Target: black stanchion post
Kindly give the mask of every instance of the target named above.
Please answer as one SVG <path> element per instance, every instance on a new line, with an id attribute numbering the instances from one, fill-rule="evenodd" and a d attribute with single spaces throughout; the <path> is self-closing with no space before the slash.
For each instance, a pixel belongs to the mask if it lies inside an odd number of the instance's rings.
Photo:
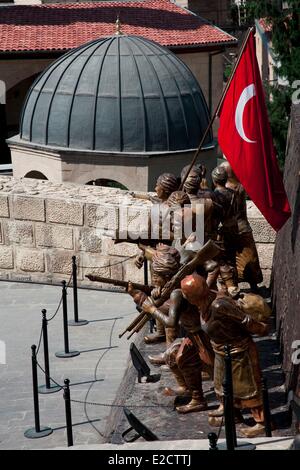
<path id="1" fill-rule="evenodd" d="M 72 447 L 73 445 L 73 440 L 72 421 L 71 404 L 70 387 L 70 383 L 69 379 L 65 379 L 64 384 L 65 382 L 64 391 L 65 409 L 66 421 L 67 435 L 68 447 Z"/>
<path id="2" fill-rule="evenodd" d="M 266 437 L 272 437 L 272 425 L 270 409 L 269 402 L 269 397 L 268 393 L 267 382 L 265 378 L 263 378 L 262 381 L 263 404 L 264 413 L 265 427 L 265 431 Z"/>
<path id="3" fill-rule="evenodd" d="M 219 450 L 217 444 L 218 438 L 216 434 L 212 432 L 208 434 L 209 446 L 209 450 Z"/>
<path id="4" fill-rule="evenodd" d="M 145 257 L 144 264 L 144 285 L 149 285 L 148 274 L 148 261 Z"/>
<path id="5" fill-rule="evenodd" d="M 39 387 L 39 393 L 44 394 L 56 393 L 61 390 L 61 387 L 51 383 L 50 372 L 49 352 L 48 339 L 48 321 L 46 316 L 47 312 L 44 308 L 42 311 L 42 326 L 43 336 L 44 356 L 45 378 L 45 385 Z"/>
<path id="6" fill-rule="evenodd" d="M 31 349 L 32 351 L 32 356 L 31 360 L 32 364 L 32 372 L 33 394 L 34 407 L 35 427 L 31 428 L 25 431 L 24 436 L 27 438 L 33 439 L 42 438 L 47 436 L 53 433 L 52 429 L 48 427 L 41 427 L 40 422 L 39 404 L 38 389 L 38 379 L 37 366 L 36 345 L 32 345 Z"/>
<path id="7" fill-rule="evenodd" d="M 226 372 L 225 374 L 225 378 L 223 382 L 223 388 L 224 410 L 225 431 L 226 443 L 226 448 L 231 451 L 234 450 L 235 446 L 233 430 L 232 413 L 232 409 L 230 395 L 230 386 L 228 382 L 228 378 L 226 376 Z"/>
<path id="8" fill-rule="evenodd" d="M 73 292 L 74 312 L 74 320 L 71 320 L 67 323 L 71 326 L 83 326 L 88 324 L 89 323 L 87 320 L 79 319 L 78 306 L 78 296 L 77 275 L 77 269 L 76 256 L 72 256 L 72 270 L 73 288 Z"/>
<path id="9" fill-rule="evenodd" d="M 255 450 L 256 446 L 248 441 L 243 441 L 238 444 L 237 442 L 235 422 L 234 407 L 233 383 L 232 368 L 232 361 L 231 354 L 229 346 L 225 346 L 224 349 L 225 355 L 224 359 L 225 363 L 225 376 L 223 384 L 224 402 L 224 412 L 225 428 L 226 446 L 227 450 Z"/>
<path id="10" fill-rule="evenodd" d="M 230 348 L 227 344 L 224 348 L 225 356 L 224 361 L 225 359 L 225 376 L 227 384 L 228 390 L 228 397 L 227 399 L 229 403 L 228 406 L 228 413 L 230 409 L 231 411 L 231 420 L 232 431 L 234 446 L 235 448 L 237 445 L 236 428 L 235 424 L 234 403 L 233 389 L 232 366 L 232 361 L 231 357 Z"/>
<path id="11" fill-rule="evenodd" d="M 145 257 L 144 262 L 144 285 L 149 285 L 148 267 L 148 261 Z M 154 331 L 155 324 L 155 320 L 154 318 L 150 318 L 149 323 L 150 331 L 151 335 Z"/>
<path id="12" fill-rule="evenodd" d="M 69 346 L 68 324 L 67 298 L 67 294 L 66 281 L 63 281 L 62 284 L 63 285 L 62 292 L 63 313 L 63 317 L 64 339 L 64 344 L 65 350 L 61 352 L 57 352 L 55 355 L 59 358 L 67 358 L 74 357 L 80 355 L 80 351 L 70 351 Z"/>

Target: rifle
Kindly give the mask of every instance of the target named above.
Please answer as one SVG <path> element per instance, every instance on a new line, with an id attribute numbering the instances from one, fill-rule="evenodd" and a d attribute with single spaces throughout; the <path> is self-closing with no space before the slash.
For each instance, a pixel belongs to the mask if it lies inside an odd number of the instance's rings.
<path id="1" fill-rule="evenodd" d="M 162 289 L 161 294 L 159 298 L 153 301 L 157 307 L 161 306 L 166 300 L 168 300 L 173 290 L 179 287 L 182 280 L 187 276 L 191 274 L 195 271 L 198 266 L 204 264 L 206 260 L 212 259 L 219 255 L 222 250 L 210 239 L 196 254 L 189 262 L 183 265 L 170 281 L 168 281 Z"/>
<path id="2" fill-rule="evenodd" d="M 119 338 L 122 338 L 126 332 L 130 332 L 134 330 L 128 337 L 127 340 L 132 336 L 136 328 L 138 332 L 146 323 L 149 319 L 148 315 L 143 312 L 140 307 L 136 306 L 137 310 L 140 312 L 139 314 L 122 333 L 119 334 Z M 116 279 L 106 278 L 102 277 L 95 274 L 89 274 L 85 276 L 89 279 L 89 280 L 104 283 L 110 284 L 122 287 L 125 287 L 127 291 L 129 282 L 125 281 L 115 280 Z M 149 296 L 153 288 L 152 286 L 148 286 L 141 284 L 136 283 L 132 283 L 133 289 L 140 290 L 144 292 Z"/>
<path id="3" fill-rule="evenodd" d="M 167 245 L 171 245 L 173 241 L 171 238 L 165 239 L 157 238 L 159 239 L 142 239 L 140 238 L 136 239 L 126 238 L 128 239 L 123 239 L 115 238 L 114 241 L 115 245 L 122 243 L 129 243 L 139 245 L 140 248 L 143 249 L 142 246 L 145 246 L 155 248 L 158 243 L 162 243 Z"/>
<path id="4" fill-rule="evenodd" d="M 126 332 L 130 332 L 139 325 L 142 320 L 144 319 L 145 315 L 145 313 L 138 307 L 136 307 L 139 312 L 140 312 L 139 314 L 121 334 L 119 334 L 119 338 L 122 338 L 123 336 Z M 126 339 L 128 339 L 132 336 L 130 336 Z"/>
<path id="5" fill-rule="evenodd" d="M 222 250 L 210 239 L 195 255 L 192 260 L 187 263 L 181 267 L 177 273 L 173 276 L 171 280 L 167 282 L 163 288 L 162 288 L 160 297 L 157 299 L 150 298 L 153 303 L 156 307 L 163 305 L 166 300 L 168 300 L 173 290 L 179 287 L 181 281 L 187 276 L 193 273 L 198 266 L 202 264 L 206 261 L 214 258 L 219 255 Z M 136 324 L 132 329 L 130 335 L 127 339 L 131 338 L 134 333 L 138 333 L 146 323 L 150 317 L 145 313 L 143 318 L 139 321 Z"/>
<path id="6" fill-rule="evenodd" d="M 89 279 L 90 281 L 104 283 L 113 285 L 121 287 L 125 287 L 125 288 L 127 292 L 128 288 L 129 282 L 125 281 L 117 280 L 110 278 L 103 277 L 99 276 L 96 274 L 90 273 L 92 274 L 87 274 L 85 277 Z M 139 290 L 147 294 L 148 295 L 150 295 L 153 288 L 153 286 L 150 286 L 137 283 L 132 283 L 133 288 L 137 290 Z"/>
<path id="7" fill-rule="evenodd" d="M 137 320 L 139 320 L 130 331 L 131 331 L 127 339 L 128 340 L 134 335 L 132 334 L 139 332 L 150 319 L 150 315 L 145 313 L 142 310 L 141 313 L 136 319 Z M 120 334 L 119 337 L 121 337 Z M 126 331 L 128 331 L 127 329 Z"/>

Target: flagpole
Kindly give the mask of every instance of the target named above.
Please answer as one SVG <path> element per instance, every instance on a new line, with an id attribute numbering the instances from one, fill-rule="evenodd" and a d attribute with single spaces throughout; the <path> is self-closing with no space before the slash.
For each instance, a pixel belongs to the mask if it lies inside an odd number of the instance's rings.
<path id="1" fill-rule="evenodd" d="M 208 125 L 203 135 L 199 145 L 196 151 L 192 161 L 180 185 L 179 190 L 182 190 L 185 182 L 189 175 L 196 161 L 204 143 L 206 138 L 223 103 L 226 94 L 228 90 L 234 76 L 236 70 L 240 62 L 243 53 L 247 44 L 249 37 L 251 33 L 254 29 L 254 27 L 250 27 L 252 28 L 248 28 L 247 34 L 246 34 L 244 39 L 238 56 L 232 71 L 225 87 L 222 93 L 221 97 L 213 115 L 210 120 Z"/>

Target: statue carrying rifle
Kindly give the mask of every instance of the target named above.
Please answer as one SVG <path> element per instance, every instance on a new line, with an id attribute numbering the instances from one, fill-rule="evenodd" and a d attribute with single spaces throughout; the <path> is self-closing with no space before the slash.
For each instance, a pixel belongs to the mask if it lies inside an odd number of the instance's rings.
<path id="1" fill-rule="evenodd" d="M 207 260 L 212 259 L 220 253 L 220 248 L 213 242 L 210 239 L 195 255 L 189 262 L 179 268 L 178 272 L 161 288 L 159 297 L 155 299 L 149 296 L 153 288 L 154 287 L 134 283 L 130 283 L 133 289 L 138 291 L 145 292 L 155 306 L 159 307 L 165 303 L 170 297 L 172 291 L 180 286 L 180 282 L 188 275 L 194 272 L 198 266 L 204 264 Z M 127 331 L 131 333 L 127 339 L 131 338 L 134 333 L 138 333 L 149 320 L 149 314 L 142 311 L 120 336 L 123 336 Z M 125 287 L 127 291 L 129 283 L 125 281 L 114 280 L 109 278 L 104 278 L 94 274 L 89 274 L 85 276 L 92 281 L 101 282 L 115 285 L 116 286 Z"/>
<path id="2" fill-rule="evenodd" d="M 97 274 L 89 274 L 85 276 L 91 281 L 94 282 L 104 283 L 120 287 L 124 287 L 128 291 L 129 284 L 135 289 L 145 293 L 148 297 L 150 295 L 153 288 L 152 286 L 145 285 L 137 283 L 131 283 L 124 281 L 98 276 Z M 137 308 L 140 312 L 139 314 L 121 334 L 119 334 L 119 338 L 123 337 L 127 332 L 132 334 L 126 339 L 129 339 L 136 332 L 140 331 L 142 327 L 138 325 L 140 325 L 142 321 L 145 317 L 145 313 L 141 309 Z"/>

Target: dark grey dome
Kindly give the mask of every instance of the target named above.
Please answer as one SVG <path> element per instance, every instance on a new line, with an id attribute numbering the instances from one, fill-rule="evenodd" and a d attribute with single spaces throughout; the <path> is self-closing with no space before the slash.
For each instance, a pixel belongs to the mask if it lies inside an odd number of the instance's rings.
<path id="1" fill-rule="evenodd" d="M 21 139 L 37 144 L 74 149 L 93 150 L 107 152 L 166 152 L 192 149 L 198 147 L 202 135 L 208 123 L 208 109 L 199 84 L 187 66 L 166 48 L 141 37 L 124 35 L 104 38 L 91 42 L 69 52 L 53 63 L 40 75 L 31 88 L 27 96 L 22 113 L 20 135 Z M 212 142 L 212 135 L 209 135 L 206 143 Z"/>

